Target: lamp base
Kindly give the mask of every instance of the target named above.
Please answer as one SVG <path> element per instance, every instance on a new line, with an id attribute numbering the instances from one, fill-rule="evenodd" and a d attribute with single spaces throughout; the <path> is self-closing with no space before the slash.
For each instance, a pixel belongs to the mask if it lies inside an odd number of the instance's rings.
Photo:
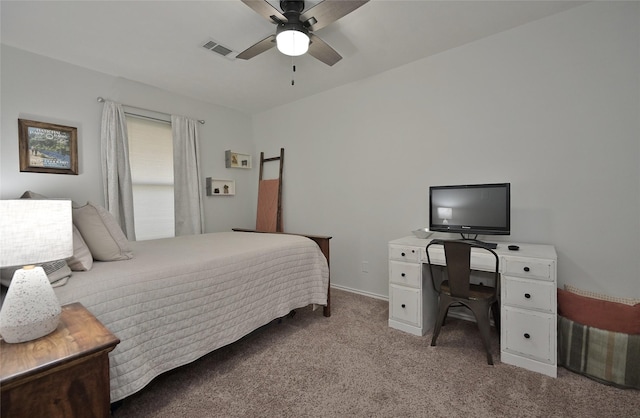
<path id="1" fill-rule="evenodd" d="M 53 332 L 58 326 L 61 313 L 60 304 L 44 270 L 40 267 L 29 266 L 15 271 L 15 272 L 4 300 L 0 314 L 0 333 L 6 343 L 19 343 L 33 340 Z"/>

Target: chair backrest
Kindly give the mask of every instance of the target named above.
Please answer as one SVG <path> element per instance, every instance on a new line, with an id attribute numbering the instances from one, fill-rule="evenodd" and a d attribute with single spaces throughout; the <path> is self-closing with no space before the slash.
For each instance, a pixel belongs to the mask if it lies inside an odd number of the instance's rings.
<path id="1" fill-rule="evenodd" d="M 444 248 L 447 272 L 450 290 L 452 296 L 462 298 L 469 298 L 470 294 L 470 268 L 471 244 L 459 241 L 444 241 Z"/>
<path id="2" fill-rule="evenodd" d="M 499 259 L 496 253 L 490 249 L 472 242 L 459 240 L 449 240 L 443 242 L 446 264 L 446 268 L 451 296 L 468 299 L 470 295 L 471 257 L 471 248 L 478 248 L 486 251 L 492 254 L 495 259 L 495 268 L 494 275 L 496 289 L 499 284 Z M 432 244 L 430 243 L 426 248 L 427 256 L 430 268 L 431 270 L 431 265 L 429 253 L 429 248 Z M 433 272 L 431 271 L 433 285 L 435 290 L 440 292 L 439 285 L 435 285 Z"/>

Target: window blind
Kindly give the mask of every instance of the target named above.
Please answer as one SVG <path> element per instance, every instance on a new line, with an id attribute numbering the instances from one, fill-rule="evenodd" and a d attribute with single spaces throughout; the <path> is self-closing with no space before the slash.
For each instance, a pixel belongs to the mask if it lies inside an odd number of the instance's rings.
<path id="1" fill-rule="evenodd" d="M 132 182 L 134 206 L 135 229 L 137 240 L 144 240 L 169 237 L 175 236 L 174 207 L 173 150 L 171 125 L 166 123 L 151 120 L 130 115 L 126 115 L 129 143 L 129 154 Z"/>

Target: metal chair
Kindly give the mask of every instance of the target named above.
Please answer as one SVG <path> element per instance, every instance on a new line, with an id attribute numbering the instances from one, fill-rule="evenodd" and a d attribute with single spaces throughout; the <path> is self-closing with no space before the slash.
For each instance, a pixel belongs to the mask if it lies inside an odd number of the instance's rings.
<path id="1" fill-rule="evenodd" d="M 486 351 L 488 364 L 493 365 L 493 361 L 490 349 L 490 318 L 489 311 L 492 311 L 496 328 L 499 332 L 500 323 L 499 304 L 498 298 L 499 290 L 499 260 L 497 254 L 492 250 L 471 242 L 454 240 L 443 242 L 446 262 L 447 279 L 437 285 L 435 281 L 428 248 L 437 243 L 430 242 L 426 247 L 427 258 L 434 289 L 439 294 L 438 313 L 432 338 L 431 346 L 435 346 L 437 339 L 445 320 L 450 306 L 464 306 L 471 310 L 476 319 L 484 347 Z M 471 284 L 470 279 L 471 267 L 470 269 L 472 247 L 490 252 L 495 258 L 495 287 Z"/>

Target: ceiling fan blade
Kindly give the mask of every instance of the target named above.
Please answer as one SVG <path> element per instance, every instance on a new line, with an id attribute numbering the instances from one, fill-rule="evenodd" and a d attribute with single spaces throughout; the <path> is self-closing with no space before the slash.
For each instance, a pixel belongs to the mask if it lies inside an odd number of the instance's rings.
<path id="1" fill-rule="evenodd" d="M 252 9 L 257 13 L 272 23 L 281 23 L 289 21 L 280 11 L 275 8 L 265 0 L 243 0 L 241 1 Z"/>
<path id="2" fill-rule="evenodd" d="M 275 35 L 271 35 L 266 38 L 262 40 L 243 51 L 235 57 L 241 59 L 247 60 L 256 56 L 276 46 L 275 39 L 276 39 Z"/>
<path id="3" fill-rule="evenodd" d="M 339 19 L 360 7 L 370 0 L 324 0 L 308 10 L 302 13 L 299 20 L 304 23 L 307 28 L 312 31 L 316 31 L 326 26 Z"/>
<path id="4" fill-rule="evenodd" d="M 311 33 L 310 34 L 310 43 L 308 53 L 317 59 L 330 66 L 332 66 L 336 63 L 342 59 L 341 55 L 337 53 L 334 49 L 327 44 L 317 36 Z"/>

